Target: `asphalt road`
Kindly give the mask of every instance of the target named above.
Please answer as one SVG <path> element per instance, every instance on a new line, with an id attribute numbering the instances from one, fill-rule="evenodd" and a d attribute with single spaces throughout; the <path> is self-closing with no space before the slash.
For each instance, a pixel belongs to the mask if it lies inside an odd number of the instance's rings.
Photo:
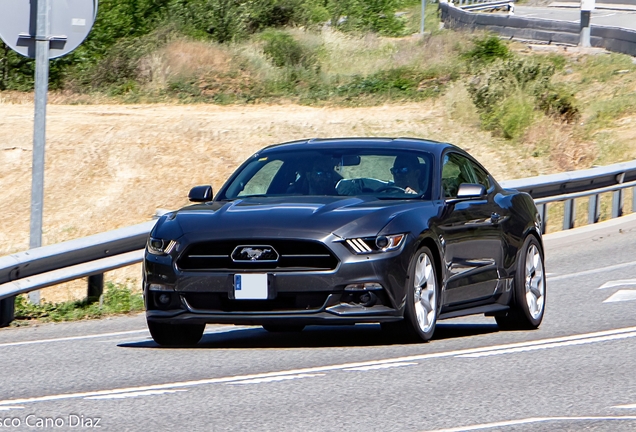
<path id="1" fill-rule="evenodd" d="M 579 9 L 573 8 L 535 7 L 519 6 L 515 6 L 515 15 L 521 17 L 556 20 L 576 22 L 580 22 L 581 13 Z M 600 10 L 596 10 L 592 12 L 591 23 L 593 25 L 619 27 L 629 29 L 636 29 L 636 11 Z"/>
<path id="2" fill-rule="evenodd" d="M 634 431 L 636 425 L 636 218 L 627 217 L 627 221 L 598 230 L 562 237 L 556 234 L 546 238 L 548 283 L 547 311 L 542 327 L 537 331 L 499 332 L 492 318 L 472 317 L 440 322 L 434 340 L 427 344 L 394 344 L 374 325 L 311 328 L 297 335 L 275 335 L 253 327 L 208 326 L 202 342 L 194 349 L 161 349 L 150 340 L 141 316 L 0 330 L 0 430 L 72 430 L 98 428 L 119 431 L 172 430 L 197 431 L 401 431 L 458 430 L 531 431 Z"/>

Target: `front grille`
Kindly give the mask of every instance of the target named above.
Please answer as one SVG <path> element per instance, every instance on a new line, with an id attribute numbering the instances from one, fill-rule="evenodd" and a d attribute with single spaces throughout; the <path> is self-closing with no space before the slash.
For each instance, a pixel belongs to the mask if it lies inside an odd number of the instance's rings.
<path id="1" fill-rule="evenodd" d="M 185 271 L 303 271 L 332 270 L 336 268 L 339 261 L 327 247 L 319 242 L 299 240 L 285 240 L 241 239 L 228 241 L 210 241 L 193 244 L 189 246 L 177 261 L 178 268 Z M 278 254 L 277 261 L 271 261 L 269 255 L 263 260 L 248 261 L 244 260 L 236 261 L 232 259 L 232 254 L 239 247 L 258 248 L 272 247 Z"/>
<path id="2" fill-rule="evenodd" d="M 286 311 L 319 310 L 324 304 L 330 294 L 326 293 L 279 293 L 277 298 L 269 300 L 237 300 L 229 299 L 227 293 L 186 293 L 182 294 L 185 299 L 190 306 L 195 309 L 210 311 L 233 312 L 263 312 Z"/>

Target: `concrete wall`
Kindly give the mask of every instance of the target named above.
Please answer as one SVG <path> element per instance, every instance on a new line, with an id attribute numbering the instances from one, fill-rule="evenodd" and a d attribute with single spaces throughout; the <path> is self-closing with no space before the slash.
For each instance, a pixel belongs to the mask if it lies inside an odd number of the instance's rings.
<path id="1" fill-rule="evenodd" d="M 580 29 L 579 24 L 570 22 L 517 17 L 505 15 L 467 12 L 457 8 L 447 3 L 440 3 L 441 16 L 446 28 L 459 28 L 487 30 L 512 38 L 540 41 L 550 43 L 562 43 L 574 45 L 578 45 L 580 37 Z M 591 44 L 595 47 L 601 47 L 611 51 L 636 56 L 636 31 L 617 28 L 591 25 Z"/>

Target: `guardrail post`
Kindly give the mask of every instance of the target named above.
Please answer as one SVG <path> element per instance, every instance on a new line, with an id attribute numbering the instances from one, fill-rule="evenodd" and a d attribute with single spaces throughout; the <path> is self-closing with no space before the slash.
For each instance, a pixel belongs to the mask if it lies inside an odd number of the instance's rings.
<path id="1" fill-rule="evenodd" d="M 88 277 L 88 282 L 87 299 L 90 301 L 97 301 L 103 293 L 104 279 L 104 274 L 98 274 L 94 275 Z"/>
<path id="2" fill-rule="evenodd" d="M 574 227 L 575 211 L 574 203 L 574 199 L 571 199 L 564 201 L 564 213 L 563 226 L 563 230 L 568 230 Z"/>
<path id="3" fill-rule="evenodd" d="M 594 224 L 598 222 L 600 218 L 599 195 L 591 195 L 589 199 L 588 212 L 588 224 Z"/>
<path id="4" fill-rule="evenodd" d="M 5 327 L 9 325 L 14 319 L 15 315 L 15 295 L 14 297 L 10 297 L 0 301 L 0 327 Z"/>
<path id="5" fill-rule="evenodd" d="M 623 212 L 623 193 L 622 189 L 620 189 L 613 192 L 612 211 L 612 218 L 614 218 L 622 216 Z"/>
<path id="6" fill-rule="evenodd" d="M 545 204 L 540 204 L 537 206 L 541 220 L 541 233 L 544 234 L 546 233 L 547 221 L 548 214 L 547 213 L 547 203 L 543 203 Z"/>

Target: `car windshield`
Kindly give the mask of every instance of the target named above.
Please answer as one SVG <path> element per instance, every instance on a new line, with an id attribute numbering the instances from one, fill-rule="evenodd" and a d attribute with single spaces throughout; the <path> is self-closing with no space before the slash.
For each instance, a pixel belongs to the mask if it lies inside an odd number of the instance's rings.
<path id="1" fill-rule="evenodd" d="M 346 196 L 369 195 L 387 199 L 430 198 L 432 167 L 432 154 L 425 152 L 358 149 L 330 149 L 326 150 L 312 150 L 269 152 L 263 155 L 256 155 L 240 168 L 219 198 L 229 200 L 248 197 L 313 196 Z"/>

